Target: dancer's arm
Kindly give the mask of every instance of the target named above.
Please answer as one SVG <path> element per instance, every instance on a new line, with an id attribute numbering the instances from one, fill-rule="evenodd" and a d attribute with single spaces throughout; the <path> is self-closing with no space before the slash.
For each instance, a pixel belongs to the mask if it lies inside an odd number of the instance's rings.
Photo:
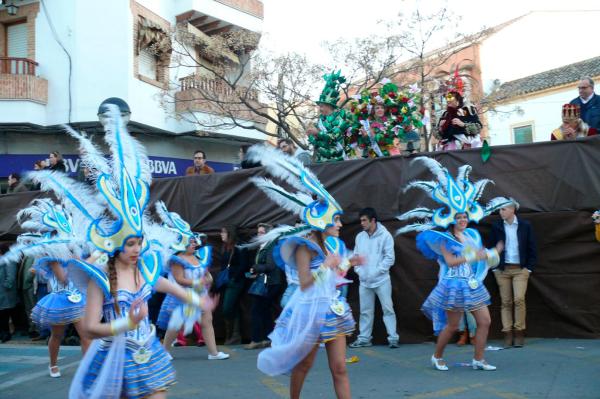
<path id="1" fill-rule="evenodd" d="M 185 289 L 180 286 L 169 281 L 163 277 L 159 277 L 154 287 L 156 291 L 172 295 L 184 302 L 200 308 L 204 310 L 212 310 L 215 306 L 215 302 L 206 296 L 201 297 L 190 289 Z"/>
<path id="2" fill-rule="evenodd" d="M 67 280 L 65 270 L 59 262 L 54 261 L 49 263 L 49 265 L 55 277 L 61 284 L 65 284 Z"/>
<path id="3" fill-rule="evenodd" d="M 184 287 L 190 287 L 194 284 L 192 280 L 185 277 L 184 268 L 180 265 L 176 263 L 172 262 L 171 265 L 171 272 L 176 282 L 180 285 Z"/>

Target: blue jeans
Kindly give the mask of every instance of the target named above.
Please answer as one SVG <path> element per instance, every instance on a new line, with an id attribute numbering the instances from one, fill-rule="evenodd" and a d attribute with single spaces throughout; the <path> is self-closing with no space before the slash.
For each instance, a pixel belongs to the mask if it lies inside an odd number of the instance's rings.
<path id="1" fill-rule="evenodd" d="M 459 323 L 458 331 L 462 332 L 465 331 L 465 324 L 468 326 L 469 334 L 472 338 L 474 335 L 475 337 L 477 325 L 476 327 L 476 321 L 472 313 L 467 311 L 468 312 L 465 312 Z"/>
<path id="2" fill-rule="evenodd" d="M 289 301 L 291 297 L 295 292 L 298 289 L 299 285 L 294 283 L 289 283 L 281 299 L 280 304 L 282 308 L 286 306 L 286 305 Z"/>

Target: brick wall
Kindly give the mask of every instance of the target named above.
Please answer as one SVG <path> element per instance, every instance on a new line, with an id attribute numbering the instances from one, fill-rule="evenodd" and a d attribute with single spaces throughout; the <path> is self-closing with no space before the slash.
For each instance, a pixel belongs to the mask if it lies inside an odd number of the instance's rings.
<path id="1" fill-rule="evenodd" d="M 28 54 L 27 58 L 35 60 L 35 20 L 39 10 L 39 3 L 33 3 L 31 4 L 19 5 L 17 15 L 13 16 L 8 14 L 9 13 L 5 10 L 0 11 L 0 56 L 7 56 L 6 41 L 6 26 L 15 23 L 25 22 L 28 26 Z"/>
<path id="2" fill-rule="evenodd" d="M 262 2 L 258 0 L 214 0 L 223 4 L 259 18 L 263 20 L 264 12 L 264 7 Z"/>
<path id="3" fill-rule="evenodd" d="M 165 19 L 133 0 L 131 0 L 130 5 L 133 16 L 133 36 L 134 62 L 133 69 L 134 77 L 145 82 L 164 89 L 168 88 L 169 78 L 169 61 L 157 61 L 157 81 L 146 77 L 139 74 L 139 56 L 137 52 L 138 25 L 140 16 L 141 16 L 157 24 L 167 32 L 171 33 L 171 24 Z"/>
<path id="4" fill-rule="evenodd" d="M 5 100 L 28 100 L 44 104 L 47 104 L 48 98 L 48 84 L 47 80 L 35 76 L 27 75 L 0 74 L 0 99 Z"/>

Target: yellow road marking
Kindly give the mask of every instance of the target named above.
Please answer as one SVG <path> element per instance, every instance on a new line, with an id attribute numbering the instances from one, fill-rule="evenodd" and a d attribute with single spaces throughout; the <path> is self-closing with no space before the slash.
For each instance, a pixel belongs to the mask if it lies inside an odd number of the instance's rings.
<path id="1" fill-rule="evenodd" d="M 289 390 L 287 386 L 270 377 L 266 377 L 261 379 L 261 383 L 264 385 L 277 395 L 283 398 L 289 398 Z"/>

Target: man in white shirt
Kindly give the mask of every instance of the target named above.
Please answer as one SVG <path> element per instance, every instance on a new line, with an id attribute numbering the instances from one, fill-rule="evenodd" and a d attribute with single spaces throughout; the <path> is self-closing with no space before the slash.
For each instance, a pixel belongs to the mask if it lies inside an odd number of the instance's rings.
<path id="1" fill-rule="evenodd" d="M 492 225 L 493 246 L 500 241 L 504 242 L 504 250 L 500 255 L 500 264 L 494 271 L 494 275 L 498 284 L 501 298 L 501 308 L 502 330 L 504 334 L 504 347 L 522 347 L 524 343 L 524 334 L 526 327 L 526 308 L 525 297 L 529 276 L 533 272 L 537 259 L 537 250 L 532 227 L 528 221 L 517 218 L 516 213 L 520 205 L 513 199 L 511 204 L 500 209 L 501 220 Z M 513 316 L 513 304 L 514 306 L 514 319 Z"/>
<path id="2" fill-rule="evenodd" d="M 374 208 L 364 208 L 359 214 L 363 231 L 356 236 L 354 253 L 365 257 L 365 264 L 354 268 L 360 279 L 359 292 L 360 305 L 359 334 L 358 339 L 349 346 L 354 348 L 371 346 L 376 294 L 379 299 L 383 313 L 383 319 L 388 335 L 388 343 L 390 348 L 397 348 L 399 337 L 396 331 L 396 317 L 393 306 L 391 281 L 389 273 L 390 267 L 394 265 L 395 258 L 394 247 L 394 241 L 391 235 L 383 225 L 377 221 L 377 216 Z"/>

